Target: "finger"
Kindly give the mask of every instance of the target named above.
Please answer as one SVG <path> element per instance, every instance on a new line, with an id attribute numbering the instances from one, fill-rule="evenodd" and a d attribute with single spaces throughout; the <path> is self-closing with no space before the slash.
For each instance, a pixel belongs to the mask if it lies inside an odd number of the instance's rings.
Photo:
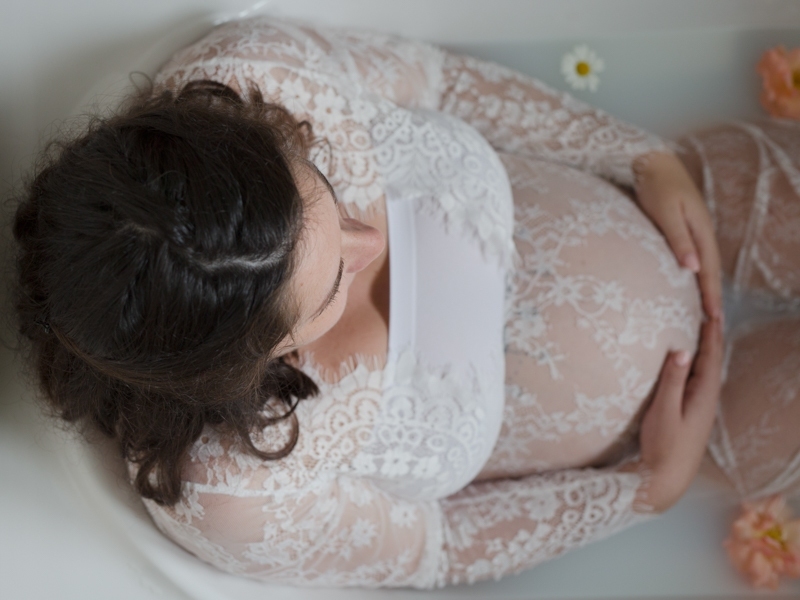
<path id="1" fill-rule="evenodd" d="M 683 350 L 669 353 L 664 363 L 659 377 L 653 402 L 650 410 L 657 412 L 661 418 L 676 420 L 680 418 L 681 414 L 685 387 L 691 364 L 691 357 L 688 351 Z"/>
<path id="2" fill-rule="evenodd" d="M 698 350 L 693 367 L 693 373 L 695 377 L 705 378 L 708 374 L 713 375 L 721 372 L 723 349 L 724 344 L 722 323 L 716 319 L 707 319 L 702 325 Z"/>
<path id="3" fill-rule="evenodd" d="M 721 380 L 724 351 L 723 329 L 721 321 L 714 319 L 709 319 L 703 325 L 701 332 L 700 346 L 693 365 L 693 371 L 685 387 L 684 416 L 688 418 L 696 418 L 692 415 L 699 414 L 704 420 L 715 412 L 721 386 Z"/>
<path id="4" fill-rule="evenodd" d="M 700 272 L 701 264 L 699 258 L 699 253 L 688 225 L 681 204 L 671 205 L 670 209 L 660 215 L 659 224 L 670 248 L 680 264 L 696 273 Z"/>
<path id="5" fill-rule="evenodd" d="M 703 302 L 703 306 L 706 313 L 713 318 L 720 318 L 722 314 L 722 288 L 721 261 L 711 219 L 704 207 L 699 207 L 697 210 L 699 214 L 689 214 L 688 225 L 699 254 L 699 259 L 701 267 L 698 276 Z"/>
<path id="6" fill-rule="evenodd" d="M 707 319 L 702 326 L 698 349 L 686 387 L 686 394 L 692 393 L 698 388 L 710 388 L 720 384 L 724 347 L 722 331 L 723 327 L 721 321 L 714 319 Z"/>

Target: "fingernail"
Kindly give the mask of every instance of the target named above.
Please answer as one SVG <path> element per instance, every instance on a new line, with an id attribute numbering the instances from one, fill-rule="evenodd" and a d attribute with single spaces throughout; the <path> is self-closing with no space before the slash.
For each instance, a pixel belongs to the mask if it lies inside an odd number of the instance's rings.
<path id="1" fill-rule="evenodd" d="M 675 361 L 677 365 L 681 366 L 685 366 L 689 363 L 690 355 L 688 351 L 682 350 L 675 355 Z"/>
<path id="2" fill-rule="evenodd" d="M 694 254 L 689 254 L 684 257 L 684 265 L 692 271 L 696 273 L 700 271 L 700 265 L 698 257 Z"/>

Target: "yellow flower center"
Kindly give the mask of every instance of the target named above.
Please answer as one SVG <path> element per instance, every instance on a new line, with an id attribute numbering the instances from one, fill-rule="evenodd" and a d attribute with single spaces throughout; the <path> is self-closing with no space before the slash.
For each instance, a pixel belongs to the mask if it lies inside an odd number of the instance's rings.
<path id="1" fill-rule="evenodd" d="M 589 74 L 591 70 L 590 66 L 586 61 L 582 61 L 577 63 L 576 68 L 577 73 L 581 76 L 585 76 Z M 800 81 L 800 71 L 795 74 L 796 79 L 795 80 L 795 85 L 799 87 L 798 84 Z"/>
<path id="2" fill-rule="evenodd" d="M 783 541 L 782 531 L 780 525 L 776 525 L 764 532 L 765 536 L 773 539 L 779 542 Z"/>
<path id="3" fill-rule="evenodd" d="M 765 531 L 764 532 L 763 536 L 770 538 L 774 540 L 780 544 L 781 550 L 786 551 L 789 546 L 784 538 L 783 531 L 780 525 L 776 524 L 771 528 Z"/>
<path id="4" fill-rule="evenodd" d="M 795 70 L 792 74 L 792 81 L 794 88 L 799 89 L 800 91 L 800 70 Z"/>

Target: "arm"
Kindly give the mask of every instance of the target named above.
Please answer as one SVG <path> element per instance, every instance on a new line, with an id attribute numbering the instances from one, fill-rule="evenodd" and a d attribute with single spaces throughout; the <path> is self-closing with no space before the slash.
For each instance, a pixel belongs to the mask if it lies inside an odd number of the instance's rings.
<path id="1" fill-rule="evenodd" d="M 532 78 L 497 64 L 462 55 L 447 54 L 443 67 L 443 89 L 440 101 L 441 109 L 463 119 L 478 129 L 496 149 L 503 152 L 523 155 L 565 164 L 588 171 L 623 185 L 634 186 L 633 162 L 638 158 L 654 152 L 672 154 L 669 146 L 659 138 L 641 129 L 623 122 L 565 93 L 558 92 Z"/>
<path id="2" fill-rule="evenodd" d="M 512 479 L 475 483 L 440 501 L 406 501 L 386 493 L 368 479 L 341 475 L 329 478 L 317 475 L 300 490 L 291 489 L 290 478 L 276 475 L 271 465 L 237 453 L 230 444 L 210 443 L 193 452 L 184 474 L 195 482 L 185 483 L 182 501 L 167 509 L 146 500 L 147 506 L 161 530 L 192 553 L 226 571 L 294 585 L 430 587 L 495 578 L 524 570 L 569 550 L 603 538 L 654 513 L 665 511 L 680 498 L 697 472 L 714 419 L 719 396 L 723 350 L 722 329 L 718 319 L 704 323 L 699 351 L 692 365 L 688 357 L 671 354 L 665 362 L 652 402 L 645 414 L 641 430 L 641 456 L 634 462 L 608 469 L 576 469 Z"/>
<path id="3" fill-rule="evenodd" d="M 490 62 L 448 52 L 426 43 L 376 33 L 318 28 L 261 18 L 228 23 L 212 31 L 207 37 L 179 53 L 162 70 L 158 79 L 172 84 L 206 76 L 246 90 L 248 80 L 256 84 L 267 96 L 283 103 L 299 116 L 307 116 L 326 133 L 337 125 L 350 126 L 352 120 L 366 134 L 378 115 L 391 113 L 391 105 L 445 111 L 470 123 L 499 151 L 559 162 L 587 170 L 628 186 L 634 183 L 632 165 L 635 159 L 651 152 L 672 153 L 661 139 L 517 72 Z"/>
<path id="4" fill-rule="evenodd" d="M 648 512 L 635 512 L 634 503 L 641 480 L 638 474 L 613 469 L 603 470 L 586 469 L 563 471 L 526 477 L 518 480 L 509 479 L 473 484 L 441 502 L 445 518 L 444 535 L 444 563 L 440 566 L 439 584 L 473 582 L 489 578 L 498 579 L 506 575 L 522 571 L 571 550 L 605 538 L 647 518 Z"/>
<path id="5" fill-rule="evenodd" d="M 188 485 L 189 494 L 174 508 L 165 509 L 147 501 L 147 506 L 160 528 L 185 548 L 222 569 L 273 582 L 309 586 L 413 587 L 424 588 L 496 578 L 529 568 L 566 551 L 603 538 L 641 519 L 631 508 L 640 479 L 637 474 L 587 469 L 470 485 L 457 494 L 438 502 L 408 502 L 387 494 L 366 480 L 342 476 L 278 500 L 258 490 L 221 493 L 203 485 Z"/>

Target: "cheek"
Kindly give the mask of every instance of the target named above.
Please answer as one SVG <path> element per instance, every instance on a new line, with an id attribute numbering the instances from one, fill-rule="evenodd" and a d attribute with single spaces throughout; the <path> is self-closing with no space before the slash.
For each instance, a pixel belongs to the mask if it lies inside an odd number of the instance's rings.
<path id="1" fill-rule="evenodd" d="M 328 323 L 332 326 L 339 320 L 344 312 L 347 302 L 350 288 L 353 278 L 353 274 L 347 274 L 343 275 L 335 300 L 328 307 L 323 316 Z"/>
<path id="2" fill-rule="evenodd" d="M 302 339 L 297 341 L 301 346 L 315 341 L 324 335 L 335 326 L 340 319 L 346 306 L 347 296 L 350 281 L 343 277 L 340 288 L 335 300 L 329 305 L 317 319 L 307 325 L 301 333 Z"/>

